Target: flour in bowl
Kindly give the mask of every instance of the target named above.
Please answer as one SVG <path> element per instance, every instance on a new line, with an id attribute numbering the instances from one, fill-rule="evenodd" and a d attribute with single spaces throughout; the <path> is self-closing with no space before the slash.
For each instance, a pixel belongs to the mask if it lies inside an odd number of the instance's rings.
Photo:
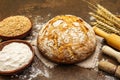
<path id="1" fill-rule="evenodd" d="M 0 71 L 10 71 L 18 69 L 28 64 L 30 60 L 31 60 L 33 55 L 31 49 L 25 44 L 23 43 L 14 42 L 10 43 L 8 45 L 4 46 L 4 47 L 0 52 Z"/>

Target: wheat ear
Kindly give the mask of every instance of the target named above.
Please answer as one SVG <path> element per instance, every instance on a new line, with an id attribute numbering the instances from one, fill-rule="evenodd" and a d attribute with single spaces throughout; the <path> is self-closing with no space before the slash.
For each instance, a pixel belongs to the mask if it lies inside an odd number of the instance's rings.
<path id="1" fill-rule="evenodd" d="M 114 26 L 111 22 L 98 15 L 91 12 L 89 14 L 94 17 L 98 20 L 107 24 L 110 26 Z"/>
<path id="2" fill-rule="evenodd" d="M 102 22 L 97 20 L 97 23 L 102 26 L 106 28 L 107 29 L 108 29 L 112 32 L 117 34 L 120 35 L 120 31 L 116 29 L 115 28 L 108 25 Z"/>
<path id="3" fill-rule="evenodd" d="M 106 9 L 100 5 L 98 3 L 97 5 L 97 9 L 96 13 L 102 16 L 106 19 L 110 21 L 116 25 L 120 28 L 120 19 L 118 18 Z"/>

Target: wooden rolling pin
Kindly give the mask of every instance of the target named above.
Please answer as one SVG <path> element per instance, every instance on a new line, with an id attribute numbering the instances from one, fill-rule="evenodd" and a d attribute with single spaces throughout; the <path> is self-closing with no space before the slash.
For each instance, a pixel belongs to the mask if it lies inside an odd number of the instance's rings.
<path id="1" fill-rule="evenodd" d="M 116 75 L 119 79 L 120 77 L 120 67 L 119 65 L 116 69 L 115 73 L 115 77 Z"/>
<path id="2" fill-rule="evenodd" d="M 120 64 L 120 52 L 117 51 L 106 45 L 102 47 L 102 49 L 103 53 L 112 57 L 116 59 L 117 59 L 117 60 Z"/>
<path id="3" fill-rule="evenodd" d="M 114 75 L 118 77 L 119 79 L 120 77 L 120 66 L 118 65 L 113 64 L 107 61 L 100 61 L 98 65 L 98 68 L 106 72 Z"/>
<path id="4" fill-rule="evenodd" d="M 95 27 L 93 27 L 94 30 L 96 34 L 104 38 L 105 38 L 106 42 L 111 46 L 119 50 L 120 50 L 120 36 L 119 36 L 115 34 L 109 34 L 105 32 L 99 28 Z"/>
<path id="5" fill-rule="evenodd" d="M 115 74 L 115 73 L 117 66 L 118 65 L 115 65 L 107 61 L 100 61 L 98 65 L 98 68 L 106 72 L 111 74 Z"/>

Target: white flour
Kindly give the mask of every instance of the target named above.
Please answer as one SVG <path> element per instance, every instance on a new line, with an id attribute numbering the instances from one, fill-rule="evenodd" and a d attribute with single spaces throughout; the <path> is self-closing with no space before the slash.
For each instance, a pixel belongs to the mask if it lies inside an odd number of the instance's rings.
<path id="1" fill-rule="evenodd" d="M 28 64 L 29 61 L 32 57 L 32 52 L 28 46 L 26 44 L 22 43 L 12 42 L 14 43 L 11 43 L 5 46 L 2 50 L 1 52 L 0 50 L 0 65 L 3 65 L 1 66 L 0 67 L 0 71 L 10 71 L 15 70 L 27 64 Z"/>

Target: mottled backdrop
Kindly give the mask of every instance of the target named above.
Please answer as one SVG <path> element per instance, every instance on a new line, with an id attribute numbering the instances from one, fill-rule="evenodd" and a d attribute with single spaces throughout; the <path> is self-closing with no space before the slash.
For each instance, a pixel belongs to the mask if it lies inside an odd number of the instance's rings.
<path id="1" fill-rule="evenodd" d="M 24 15 L 30 18 L 33 23 L 33 26 L 37 26 L 37 24 L 39 24 L 38 27 L 44 25 L 48 20 L 57 15 L 64 14 L 70 14 L 74 15 L 79 16 L 89 23 L 90 23 L 90 15 L 88 14 L 91 10 L 88 8 L 88 4 L 84 2 L 81 0 L 0 0 L 0 20 L 1 20 L 9 16 L 16 15 Z M 30 67 L 29 67 L 21 73 L 16 75 L 17 74 L 10 76 L 0 76 L 0 80 L 118 80 L 116 79 L 115 79 L 109 75 L 103 72 L 92 69 L 88 69 L 80 68 L 79 66 L 71 65 L 59 65 L 53 68 L 50 68 L 44 65 L 40 60 L 35 57 L 34 61 Z M 119 15 L 120 13 L 120 0 L 87 0 L 94 4 L 96 4 L 98 3 L 102 5 L 113 13 L 117 15 Z M 32 33 L 33 37 L 28 37 L 28 39 L 31 39 L 35 36 Z"/>

